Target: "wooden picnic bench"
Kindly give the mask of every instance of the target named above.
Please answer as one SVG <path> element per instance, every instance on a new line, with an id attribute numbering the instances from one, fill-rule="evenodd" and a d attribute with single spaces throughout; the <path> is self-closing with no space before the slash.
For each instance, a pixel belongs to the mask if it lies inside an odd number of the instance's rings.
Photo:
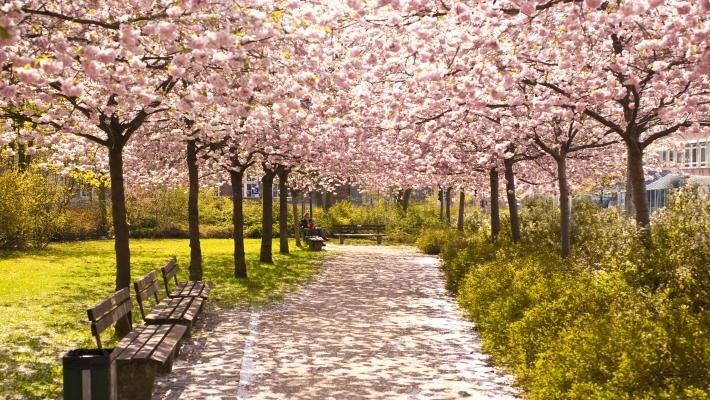
<path id="1" fill-rule="evenodd" d="M 166 292 L 169 298 L 188 297 L 199 297 L 206 300 L 207 299 L 212 288 L 211 285 L 201 281 L 195 281 L 179 282 L 177 277 L 179 270 L 176 257 L 172 257 L 161 270 Z M 170 285 L 170 281 L 174 280 L 175 287 L 171 292 Z"/>
<path id="2" fill-rule="evenodd" d="M 384 225 L 335 225 L 331 234 L 331 236 L 339 238 L 339 243 L 344 245 L 344 240 L 346 237 L 355 238 L 375 238 L 378 245 L 382 243 L 382 239 L 385 235 L 383 234 L 385 227 Z"/>
<path id="3" fill-rule="evenodd" d="M 306 228 L 301 228 L 302 237 L 307 244 L 310 251 L 322 251 L 322 249 L 325 245 L 325 239 L 317 234 L 315 230 L 310 229 Z"/>
<path id="4" fill-rule="evenodd" d="M 202 307 L 204 299 L 201 297 L 176 297 L 172 298 L 168 297 L 161 301 L 159 297 L 159 289 L 156 271 L 152 271 L 134 283 L 134 287 L 140 311 L 146 325 L 174 323 L 185 325 L 189 333 L 193 323 Z M 147 300 L 153 297 L 154 304 L 149 313 L 145 312 Z"/>
<path id="5" fill-rule="evenodd" d="M 187 326 L 178 324 L 143 325 L 134 329 L 131 324 L 131 332 L 126 336 L 112 349 L 104 349 L 110 353 L 112 375 L 115 371 L 117 393 L 115 394 L 119 400 L 150 400 L 156 375 L 160 373 L 169 373 L 179 350 L 181 340 L 187 332 Z M 101 339 L 101 333 L 120 320 L 124 318 L 131 322 L 131 313 L 133 306 L 128 288 L 123 288 L 86 311 L 91 325 L 92 336 L 95 336 L 98 348 L 104 350 Z"/>

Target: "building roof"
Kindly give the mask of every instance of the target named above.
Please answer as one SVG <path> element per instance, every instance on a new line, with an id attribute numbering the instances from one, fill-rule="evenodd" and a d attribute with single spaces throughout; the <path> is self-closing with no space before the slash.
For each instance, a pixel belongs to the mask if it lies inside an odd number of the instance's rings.
<path id="1" fill-rule="evenodd" d="M 696 184 L 699 186 L 710 186 L 710 176 L 696 175 L 691 175 L 687 180 L 688 183 Z"/>
<path id="2" fill-rule="evenodd" d="M 693 175 L 685 177 L 675 174 L 667 174 L 650 183 L 646 187 L 647 190 L 660 190 L 676 188 L 680 187 L 687 183 L 696 184 L 699 186 L 710 186 L 710 176 L 697 175 Z"/>
<path id="3" fill-rule="evenodd" d="M 661 190 L 666 189 L 675 188 L 679 187 L 682 181 L 682 177 L 680 175 L 672 174 L 667 174 L 648 184 L 647 183 L 646 190 Z"/>

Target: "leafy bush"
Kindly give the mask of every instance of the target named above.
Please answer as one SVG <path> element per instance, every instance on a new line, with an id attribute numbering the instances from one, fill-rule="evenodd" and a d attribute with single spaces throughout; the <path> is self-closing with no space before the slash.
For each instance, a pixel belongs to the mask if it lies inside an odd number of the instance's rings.
<path id="1" fill-rule="evenodd" d="M 576 203 L 573 257 L 565 261 L 545 246 L 532 247 L 533 241 L 513 246 L 504 240 L 493 243 L 484 235 L 468 235 L 462 247 L 462 239 L 425 231 L 423 243 L 435 242 L 441 252 L 449 289 L 458 293 L 457 300 L 476 323 L 487 351 L 513 371 L 531 399 L 710 399 L 710 317 L 708 313 L 710 249 L 707 227 L 710 222 L 710 201 L 691 188 L 677 193 L 667 208 L 654 215 L 651 235 L 652 247 L 647 250 L 634 223 L 615 210 L 601 209 L 589 203 Z M 548 238 L 556 228 L 544 222 L 546 205 L 538 202 L 527 208 L 523 229 Z"/>
<path id="2" fill-rule="evenodd" d="M 67 202 L 66 192 L 63 186 L 54 184 L 41 174 L 35 171 L 20 172 L 16 171 L 5 171 L 0 174 L 0 226 L 0 248 L 44 248 L 61 228 L 65 221 L 64 209 Z"/>
<path id="3" fill-rule="evenodd" d="M 445 243 L 452 233 L 451 228 L 431 228 L 423 231 L 417 240 L 416 244 L 419 249 L 426 254 L 436 255 L 440 253 L 444 243 Z"/>
<path id="4" fill-rule="evenodd" d="M 65 212 L 65 222 L 58 231 L 55 239 L 63 241 L 76 240 L 86 240 L 99 237 L 107 233 L 102 231 L 102 215 L 99 202 L 91 202 L 89 203 L 81 203 L 68 206 Z"/>

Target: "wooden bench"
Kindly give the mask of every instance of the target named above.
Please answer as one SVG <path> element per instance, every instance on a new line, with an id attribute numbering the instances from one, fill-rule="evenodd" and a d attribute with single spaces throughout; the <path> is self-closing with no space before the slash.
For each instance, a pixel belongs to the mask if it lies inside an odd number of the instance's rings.
<path id="1" fill-rule="evenodd" d="M 172 298 L 185 297 L 199 297 L 206 300 L 209 296 L 211 290 L 211 286 L 201 281 L 195 281 L 179 282 L 177 277 L 179 269 L 175 256 L 167 262 L 165 266 L 161 268 L 161 272 L 168 297 Z M 170 281 L 174 279 L 175 287 L 171 292 L 170 287 Z"/>
<path id="2" fill-rule="evenodd" d="M 134 287 L 140 311 L 146 325 L 161 324 L 181 324 L 187 326 L 188 334 L 202 306 L 204 299 L 200 297 L 183 297 L 167 298 L 161 302 L 159 295 L 159 288 L 156 276 L 156 271 L 152 271 L 134 283 Z M 154 300 L 154 305 L 147 315 L 145 311 L 145 303 L 152 296 Z"/>
<path id="3" fill-rule="evenodd" d="M 325 239 L 317 234 L 315 230 L 301 227 L 301 233 L 304 240 L 308 245 L 309 251 L 321 251 L 325 244 Z"/>
<path id="4" fill-rule="evenodd" d="M 180 343 L 187 330 L 187 326 L 172 324 L 163 324 L 159 325 L 141 326 L 134 329 L 117 344 L 114 349 L 105 349 L 110 355 L 112 372 L 116 378 L 117 400 L 150 400 L 152 393 L 154 381 L 157 374 L 170 372 L 174 360 L 179 350 Z M 92 336 L 95 336 L 98 348 L 103 350 L 101 338 L 101 333 L 121 319 L 127 318 L 130 324 L 133 305 L 128 288 L 123 288 L 86 311 L 91 325 Z"/>
<path id="5" fill-rule="evenodd" d="M 310 251 L 322 251 L 322 249 L 325 245 L 325 239 L 319 236 L 304 236 L 304 239 L 308 245 Z"/>
<path id="6" fill-rule="evenodd" d="M 334 237 L 339 237 L 339 244 L 344 244 L 344 240 L 346 237 L 355 238 L 375 238 L 378 245 L 382 243 L 382 238 L 386 235 L 382 234 L 386 226 L 382 225 L 335 225 L 331 234 Z"/>

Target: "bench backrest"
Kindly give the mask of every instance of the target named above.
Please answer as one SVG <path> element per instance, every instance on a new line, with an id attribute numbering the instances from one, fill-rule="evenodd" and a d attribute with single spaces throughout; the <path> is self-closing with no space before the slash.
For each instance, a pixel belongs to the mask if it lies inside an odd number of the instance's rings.
<path id="1" fill-rule="evenodd" d="M 131 312 L 133 308 L 133 304 L 130 297 L 130 289 L 127 287 L 116 292 L 93 307 L 87 310 L 88 317 L 91 324 L 92 335 L 96 338 L 98 348 L 102 349 L 101 337 L 101 333 L 124 317 L 128 317 L 129 325 L 131 322 Z"/>
<path id="2" fill-rule="evenodd" d="M 144 302 L 152 296 L 153 296 L 156 304 L 160 301 L 158 295 L 159 290 L 156 271 L 152 271 L 133 283 L 136 294 L 136 298 L 138 302 L 141 315 L 145 318 Z"/>
<path id="3" fill-rule="evenodd" d="M 169 284 L 170 279 L 174 279 L 175 285 L 178 285 L 178 279 L 177 277 L 179 270 L 175 255 L 161 268 L 161 272 L 163 279 L 165 287 L 166 293 L 170 293 Z"/>
<path id="4" fill-rule="evenodd" d="M 384 225 L 376 225 L 335 225 L 333 228 L 333 233 L 355 233 L 367 231 L 373 231 L 376 233 L 380 233 L 384 231 L 385 227 Z"/>

